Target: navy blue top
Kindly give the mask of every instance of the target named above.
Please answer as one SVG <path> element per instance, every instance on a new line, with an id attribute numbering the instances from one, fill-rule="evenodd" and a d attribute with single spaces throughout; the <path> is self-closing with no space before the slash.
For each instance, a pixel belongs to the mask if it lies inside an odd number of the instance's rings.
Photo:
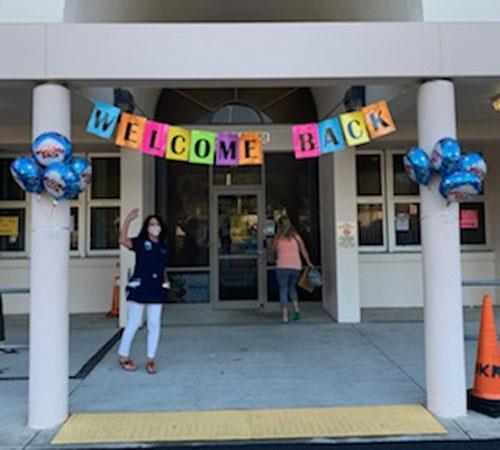
<path id="1" fill-rule="evenodd" d="M 157 243 L 146 239 L 138 237 L 131 239 L 132 249 L 136 255 L 136 261 L 134 273 L 128 284 L 127 289 L 128 293 L 127 300 L 134 301 L 140 303 L 162 303 L 166 302 L 168 290 L 162 287 L 165 280 L 164 274 L 169 260 L 167 246 L 162 242 Z"/>

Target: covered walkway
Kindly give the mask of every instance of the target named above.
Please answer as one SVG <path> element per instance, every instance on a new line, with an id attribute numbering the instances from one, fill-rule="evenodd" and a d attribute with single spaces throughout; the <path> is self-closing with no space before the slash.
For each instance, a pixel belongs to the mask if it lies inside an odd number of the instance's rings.
<path id="1" fill-rule="evenodd" d="M 367 310 L 363 312 L 363 322 L 358 324 L 336 324 L 316 305 L 304 305 L 304 321 L 284 325 L 277 323 L 275 313 L 199 311 L 199 315 L 189 314 L 184 305 L 170 305 L 166 311 L 158 374 L 152 378 L 141 369 L 133 374 L 122 371 L 116 363 L 116 348 L 112 347 L 86 376 L 70 381 L 70 408 L 72 412 L 160 412 L 193 410 L 318 407 L 425 403 L 423 327 L 421 310 Z M 22 351 L 15 355 L 2 355 L 0 381 L 0 449 L 46 448 L 58 429 L 36 432 L 26 428 L 27 379 L 9 380 L 9 375 L 27 375 L 27 353 Z M 116 332 L 116 322 L 101 315 L 77 315 L 72 318 L 70 355 L 72 372 L 77 372 Z M 448 432 L 438 439 L 477 439 L 500 438 L 496 420 L 469 411 L 468 417 L 452 420 L 440 420 Z M 475 357 L 479 308 L 466 308 L 465 313 L 467 384 L 471 386 Z M 8 316 L 7 321 L 7 337 L 19 341 L 27 338 L 27 318 Z M 139 363 L 144 352 L 145 330 L 140 330 L 133 353 Z M 420 439 L 436 439 L 436 436 L 421 436 Z M 496 321 L 500 325 L 500 310 Z"/>

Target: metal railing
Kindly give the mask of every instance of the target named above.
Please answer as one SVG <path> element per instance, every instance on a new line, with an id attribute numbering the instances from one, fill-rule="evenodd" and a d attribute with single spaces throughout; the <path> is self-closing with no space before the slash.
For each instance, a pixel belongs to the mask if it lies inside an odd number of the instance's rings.
<path id="1" fill-rule="evenodd" d="M 482 279 L 480 280 L 463 280 L 462 282 L 462 286 L 466 287 L 477 286 L 475 287 L 482 286 L 500 286 L 500 281 L 499 279 L 487 280 Z"/>

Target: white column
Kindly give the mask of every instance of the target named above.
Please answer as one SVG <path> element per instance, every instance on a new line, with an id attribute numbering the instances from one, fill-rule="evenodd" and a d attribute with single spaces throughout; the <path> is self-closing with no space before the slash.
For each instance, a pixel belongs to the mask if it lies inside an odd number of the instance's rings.
<path id="1" fill-rule="evenodd" d="M 30 307 L 29 398 L 29 427 L 35 429 L 44 429 L 53 427 L 63 422 L 68 417 L 69 353 L 68 278 L 69 274 L 69 203 L 61 200 L 56 206 L 46 194 L 32 196 L 30 283 L 31 292 Z M 61 85 L 49 83 L 36 87 L 33 92 L 33 138 L 44 132 L 56 131 L 70 138 L 70 91 Z"/>
<path id="2" fill-rule="evenodd" d="M 435 177 L 429 187 L 421 187 L 421 219 L 424 290 L 424 311 L 427 406 L 431 412 L 442 418 L 460 417 L 466 414 L 466 396 L 461 274 L 458 204 L 454 203 L 448 205 L 439 193 L 439 177 Z M 418 145 L 429 153 L 437 141 L 444 137 L 456 137 L 456 124 L 454 86 L 452 82 L 447 80 L 436 80 L 423 83 L 418 91 Z"/>
<path id="3" fill-rule="evenodd" d="M 321 244 L 322 266 L 324 282 L 323 291 L 323 306 L 339 322 L 349 322 L 354 323 L 360 321 L 359 261 L 357 242 L 357 227 L 355 149 L 349 148 L 341 152 L 324 156 L 319 160 Z M 341 224 L 351 224 L 355 241 L 351 245 L 339 238 L 337 225 Z"/>

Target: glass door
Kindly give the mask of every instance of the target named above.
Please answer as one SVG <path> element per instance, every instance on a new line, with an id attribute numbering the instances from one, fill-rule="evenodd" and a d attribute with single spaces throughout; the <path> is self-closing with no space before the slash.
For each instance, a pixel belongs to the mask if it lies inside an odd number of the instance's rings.
<path id="1" fill-rule="evenodd" d="M 266 272 L 263 235 L 264 198 L 262 189 L 252 187 L 244 188 L 224 187 L 214 187 L 212 194 L 213 207 L 211 217 L 212 232 L 211 247 L 211 274 L 212 300 L 216 308 L 258 308 L 264 305 L 266 284 L 265 277 Z"/>

